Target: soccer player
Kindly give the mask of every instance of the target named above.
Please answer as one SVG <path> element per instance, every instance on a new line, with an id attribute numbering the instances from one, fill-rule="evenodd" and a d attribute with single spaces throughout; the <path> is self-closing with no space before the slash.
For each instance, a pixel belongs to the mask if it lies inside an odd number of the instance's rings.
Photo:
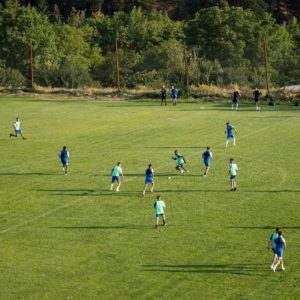
<path id="1" fill-rule="evenodd" d="M 213 156 L 211 150 L 210 152 L 210 147 L 207 147 L 205 152 L 202 153 L 203 163 L 204 161 L 205 169 L 204 176 L 207 176 L 208 172 L 210 168 L 210 163 Z"/>
<path id="2" fill-rule="evenodd" d="M 272 269 L 275 263 L 276 263 L 277 255 L 275 253 L 275 242 L 273 241 L 279 237 L 278 233 L 280 230 L 279 226 L 278 228 L 277 226 L 276 229 L 274 233 L 273 232 L 269 239 L 268 243 L 268 247 L 267 248 L 272 250 L 273 254 L 273 261 L 271 267 Z"/>
<path id="3" fill-rule="evenodd" d="M 159 196 L 158 194 L 157 199 L 154 203 L 154 206 L 156 214 L 156 223 L 155 228 L 159 227 L 158 226 L 160 216 L 163 220 L 163 226 L 167 225 L 166 224 L 165 211 L 166 206 L 164 201 L 162 200 L 160 194 Z"/>
<path id="4" fill-rule="evenodd" d="M 173 104 L 173 106 L 176 106 L 177 104 L 177 91 L 173 85 L 171 88 L 171 93 Z"/>
<path id="5" fill-rule="evenodd" d="M 259 90 L 257 89 L 259 88 L 255 88 L 255 90 L 253 92 L 254 99 L 256 106 L 256 110 L 261 110 L 260 105 L 260 96 L 261 94 Z"/>
<path id="6" fill-rule="evenodd" d="M 185 172 L 189 172 L 188 171 L 186 168 L 186 161 L 184 157 L 177 151 L 179 150 L 175 150 L 174 153 L 175 153 L 175 157 L 172 157 L 172 159 L 177 161 L 177 166 L 175 168 L 182 173 L 185 171 Z"/>
<path id="7" fill-rule="evenodd" d="M 119 161 L 115 167 L 114 166 L 111 172 L 112 177 L 111 186 L 111 190 L 113 190 L 114 182 L 117 182 L 118 184 L 116 188 L 116 191 L 119 192 L 121 184 L 120 175 L 123 179 L 123 172 L 121 167 L 121 163 Z"/>
<path id="8" fill-rule="evenodd" d="M 237 134 L 237 131 L 233 125 L 231 125 L 228 121 L 226 124 L 225 134 L 227 134 L 226 142 L 225 145 L 227 149 L 230 138 L 231 139 L 233 139 L 233 143 L 234 147 L 236 145 L 236 141 L 235 134 Z"/>
<path id="9" fill-rule="evenodd" d="M 144 197 L 146 192 L 146 191 L 148 184 L 151 184 L 151 191 L 153 194 L 154 188 L 154 171 L 152 167 L 152 164 L 149 164 L 148 167 L 145 172 L 146 175 L 144 188 L 143 193 Z"/>
<path id="10" fill-rule="evenodd" d="M 166 99 L 167 91 L 165 87 L 165 86 L 164 84 L 161 90 L 161 106 L 162 106 L 164 102 L 165 106 L 167 105 Z"/>
<path id="11" fill-rule="evenodd" d="M 15 134 L 10 133 L 9 137 L 11 138 L 12 137 L 16 137 L 16 138 L 20 135 L 24 141 L 26 139 L 23 134 L 21 128 L 21 123 L 19 117 L 17 117 L 15 123 L 14 122 L 13 126 L 15 130 Z"/>
<path id="12" fill-rule="evenodd" d="M 235 163 L 233 158 L 230 158 L 229 171 L 230 179 L 231 191 L 236 191 L 237 187 L 236 183 L 236 179 L 238 168 L 238 167 Z"/>
<path id="13" fill-rule="evenodd" d="M 65 175 L 67 175 L 68 167 L 69 158 L 70 156 L 66 146 L 64 146 L 60 153 L 58 155 L 63 166 L 63 169 L 62 169 Z"/>
<path id="14" fill-rule="evenodd" d="M 240 94 L 238 90 L 239 89 L 235 89 L 235 90 L 232 95 L 232 111 L 235 107 L 236 110 L 238 110 L 238 103 L 241 95 Z"/>
<path id="15" fill-rule="evenodd" d="M 278 235 L 280 236 L 274 240 L 275 246 L 275 250 L 276 260 L 271 267 L 274 272 L 276 272 L 276 269 L 279 264 L 281 265 L 282 272 L 283 271 L 285 271 L 285 268 L 283 262 L 283 253 L 286 248 L 287 247 L 286 242 L 282 235 L 282 231 L 278 231 Z"/>

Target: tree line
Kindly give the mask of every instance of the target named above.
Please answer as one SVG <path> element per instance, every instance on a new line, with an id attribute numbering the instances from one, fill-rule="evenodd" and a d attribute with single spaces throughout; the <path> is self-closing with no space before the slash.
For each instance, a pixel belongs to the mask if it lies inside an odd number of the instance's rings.
<path id="1" fill-rule="evenodd" d="M 116 86 L 116 40 L 118 46 L 121 86 L 131 88 L 140 85 L 158 87 L 165 83 L 183 85 L 187 76 L 185 62 L 187 62 L 189 83 L 194 85 L 203 84 L 227 85 L 234 83 L 241 85 L 256 86 L 260 87 L 265 81 L 265 70 L 264 65 L 267 54 L 268 71 L 271 83 L 276 86 L 300 82 L 300 26 L 296 16 L 290 16 L 288 21 L 280 22 L 277 17 L 267 12 L 265 5 L 271 5 L 274 1 L 208 1 L 172 1 L 173 17 L 163 8 L 164 1 L 148 0 L 150 1 L 100 0 L 78 1 L 72 0 L 50 1 L 40 0 L 28 1 L 6 0 L 0 7 L 0 86 L 26 86 L 30 78 L 30 65 L 28 52 L 30 40 L 32 44 L 35 81 L 38 85 L 73 88 L 87 86 Z M 286 4 L 286 14 L 292 9 L 290 5 L 293 1 L 275 1 Z M 176 18 L 176 8 L 178 14 L 185 3 L 185 12 L 180 12 L 181 18 Z M 243 2 L 248 4 L 243 7 L 238 5 Z M 298 11 L 295 3 L 293 11 Z M 258 4 L 262 9 L 254 9 Z"/>

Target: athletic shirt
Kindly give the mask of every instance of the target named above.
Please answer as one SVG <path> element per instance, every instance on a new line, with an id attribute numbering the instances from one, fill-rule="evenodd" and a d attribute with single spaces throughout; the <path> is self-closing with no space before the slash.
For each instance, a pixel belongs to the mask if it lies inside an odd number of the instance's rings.
<path id="1" fill-rule="evenodd" d="M 233 99 L 234 101 L 238 101 L 238 100 L 240 96 L 239 92 L 237 91 L 236 90 L 233 94 Z"/>
<path id="2" fill-rule="evenodd" d="M 230 124 L 226 126 L 227 134 L 228 135 L 234 135 L 233 131 L 234 127 Z"/>
<path id="3" fill-rule="evenodd" d="M 161 91 L 161 95 L 162 97 L 166 97 L 167 90 L 164 88 L 162 88 Z"/>
<path id="4" fill-rule="evenodd" d="M 260 93 L 258 90 L 256 90 L 253 92 L 255 100 L 258 100 L 259 99 Z"/>
<path id="5" fill-rule="evenodd" d="M 177 92 L 175 88 L 171 89 L 171 92 L 172 98 L 176 98 L 177 96 Z"/>
<path id="6" fill-rule="evenodd" d="M 62 150 L 60 155 L 61 159 L 61 160 L 66 161 L 67 160 L 69 156 L 69 152 L 66 150 Z"/>
<path id="7" fill-rule="evenodd" d="M 16 121 L 14 125 L 15 129 L 15 130 L 19 130 L 20 128 L 20 121 Z"/>
<path id="8" fill-rule="evenodd" d="M 237 174 L 238 167 L 237 166 L 235 163 L 230 163 L 229 165 L 230 173 L 231 175 L 236 176 Z"/>
<path id="9" fill-rule="evenodd" d="M 147 168 L 146 171 L 146 177 L 148 178 L 152 178 L 153 176 L 154 170 L 151 168 Z"/>
<path id="10" fill-rule="evenodd" d="M 178 153 L 175 157 L 176 160 L 178 164 L 183 164 L 184 162 L 183 156 L 179 154 Z"/>
<path id="11" fill-rule="evenodd" d="M 279 237 L 274 240 L 275 245 L 275 249 L 278 250 L 283 250 L 284 246 L 285 240 L 283 237 Z"/>
<path id="12" fill-rule="evenodd" d="M 122 171 L 121 167 L 117 166 L 115 166 L 112 170 L 112 176 L 119 177 L 120 175 L 121 173 L 122 175 Z"/>
<path id="13" fill-rule="evenodd" d="M 275 241 L 274 243 L 275 239 L 277 239 L 279 236 L 277 232 L 273 233 L 270 237 L 270 241 L 272 242 L 272 248 L 275 248 Z"/>
<path id="14" fill-rule="evenodd" d="M 202 158 L 206 161 L 211 159 L 212 158 L 212 154 L 211 151 L 208 150 L 206 151 L 202 154 Z"/>
<path id="15" fill-rule="evenodd" d="M 162 214 L 164 213 L 164 209 L 166 206 L 163 200 L 157 200 L 156 202 L 155 200 L 154 207 L 156 211 L 156 214 Z"/>

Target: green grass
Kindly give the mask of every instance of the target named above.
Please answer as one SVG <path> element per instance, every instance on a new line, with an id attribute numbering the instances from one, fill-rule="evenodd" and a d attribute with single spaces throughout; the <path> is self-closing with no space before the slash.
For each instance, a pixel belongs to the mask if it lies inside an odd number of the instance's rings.
<path id="1" fill-rule="evenodd" d="M 114 102 L 41 100 L 28 98 L 1 97 L 0 164 L 0 244 L 0 299 L 254 299 L 299 299 L 300 289 L 299 235 L 300 231 L 299 177 L 300 117 L 295 107 L 278 106 L 274 109 L 266 107 L 260 112 L 253 111 L 253 106 L 243 106 L 239 112 L 233 112 L 224 104 L 183 104 L 176 107 L 160 107 L 157 102 Z M 282 226 L 288 245 L 285 255 L 286 272 L 272 273 L 269 268 L 272 255 L 266 248 L 268 238 L 275 226 Z M 168 226 L 153 229 L 154 217 L 153 202 L 158 192 L 166 202 Z M 126 180 L 119 193 L 109 191 L 110 171 L 117 161 L 122 162 Z M 157 174 L 155 193 L 141 197 L 145 169 L 151 161 Z M 237 147 L 224 149 L 224 123 L 229 120 L 238 128 Z M 239 167 L 237 192 L 229 192 L 227 169 L 229 157 L 234 157 Z M 177 175 L 171 157 L 176 147 L 186 157 L 190 171 L 188 175 Z M 69 175 L 63 177 L 57 154 L 63 145 L 68 145 L 71 157 Z M 203 178 L 203 166 L 200 156 L 207 144 L 211 146 L 214 157 L 209 177 Z M 26 141 L 8 138 L 12 123 L 17 115 L 21 118 Z"/>

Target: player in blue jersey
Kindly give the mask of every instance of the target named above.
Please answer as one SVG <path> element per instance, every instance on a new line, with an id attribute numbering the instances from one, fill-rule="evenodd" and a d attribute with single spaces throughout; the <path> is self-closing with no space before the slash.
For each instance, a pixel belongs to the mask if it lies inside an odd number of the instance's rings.
<path id="1" fill-rule="evenodd" d="M 14 122 L 13 126 L 15 130 L 15 134 L 10 133 L 9 137 L 11 138 L 12 137 L 18 137 L 20 135 L 24 141 L 26 139 L 23 134 L 23 133 L 21 129 L 21 122 L 19 118 L 20 117 L 17 117 L 15 123 Z"/>
<path id="2" fill-rule="evenodd" d="M 120 175 L 123 179 L 123 171 L 121 167 L 121 163 L 119 161 L 115 167 L 114 166 L 111 172 L 112 177 L 111 186 L 111 190 L 113 190 L 114 182 L 117 182 L 118 184 L 117 188 L 116 186 L 116 191 L 119 192 L 121 184 Z"/>
<path id="3" fill-rule="evenodd" d="M 225 133 L 227 137 L 226 136 L 226 140 L 225 145 L 227 149 L 230 138 L 231 139 L 233 139 L 233 143 L 234 147 L 236 145 L 236 141 L 235 134 L 237 134 L 237 131 L 233 125 L 232 125 L 228 122 L 227 121 L 226 126 Z"/>
<path id="4" fill-rule="evenodd" d="M 65 175 L 67 175 L 68 165 L 70 154 L 69 156 L 69 151 L 68 151 L 66 146 L 64 146 L 60 153 L 58 155 L 61 162 L 63 166 L 63 171 Z"/>
<path id="5" fill-rule="evenodd" d="M 186 168 L 186 161 L 184 157 L 177 151 L 179 150 L 175 150 L 175 157 L 172 157 L 172 159 L 177 161 L 177 166 L 175 168 L 182 173 L 184 172 L 184 171 L 188 173 L 188 170 Z"/>
<path id="6" fill-rule="evenodd" d="M 271 269 L 276 262 L 276 259 L 277 257 L 275 253 L 275 242 L 273 241 L 279 237 L 278 233 L 280 230 L 279 226 L 278 228 L 277 226 L 276 229 L 274 233 L 272 233 L 269 239 L 268 244 L 268 250 L 271 249 L 273 253 L 273 261 L 271 267 Z"/>
<path id="7" fill-rule="evenodd" d="M 278 231 L 278 235 L 280 236 L 274 240 L 275 246 L 275 251 L 276 259 L 275 263 L 273 263 L 271 267 L 274 272 L 276 272 L 276 269 L 279 264 L 281 265 L 282 272 L 283 271 L 285 271 L 285 268 L 283 264 L 283 253 L 286 248 L 287 247 L 286 242 L 282 235 L 282 231 Z"/>
<path id="8" fill-rule="evenodd" d="M 171 95 L 173 103 L 173 106 L 176 106 L 177 104 L 177 91 L 173 85 L 171 88 Z"/>
<path id="9" fill-rule="evenodd" d="M 236 191 L 237 188 L 236 179 L 238 167 L 235 163 L 233 158 L 230 158 L 229 171 L 230 179 L 231 191 Z"/>
<path id="10" fill-rule="evenodd" d="M 145 183 L 143 193 L 144 197 L 146 192 L 146 191 L 148 184 L 151 184 L 151 192 L 155 191 L 154 190 L 154 171 L 152 167 L 152 164 L 149 164 L 148 167 L 145 172 L 146 177 L 145 178 Z"/>
<path id="11" fill-rule="evenodd" d="M 202 153 L 203 163 L 204 161 L 205 169 L 204 176 L 207 176 L 208 172 L 210 168 L 210 163 L 213 156 L 211 150 L 210 152 L 210 147 L 207 147 L 205 152 Z"/>

